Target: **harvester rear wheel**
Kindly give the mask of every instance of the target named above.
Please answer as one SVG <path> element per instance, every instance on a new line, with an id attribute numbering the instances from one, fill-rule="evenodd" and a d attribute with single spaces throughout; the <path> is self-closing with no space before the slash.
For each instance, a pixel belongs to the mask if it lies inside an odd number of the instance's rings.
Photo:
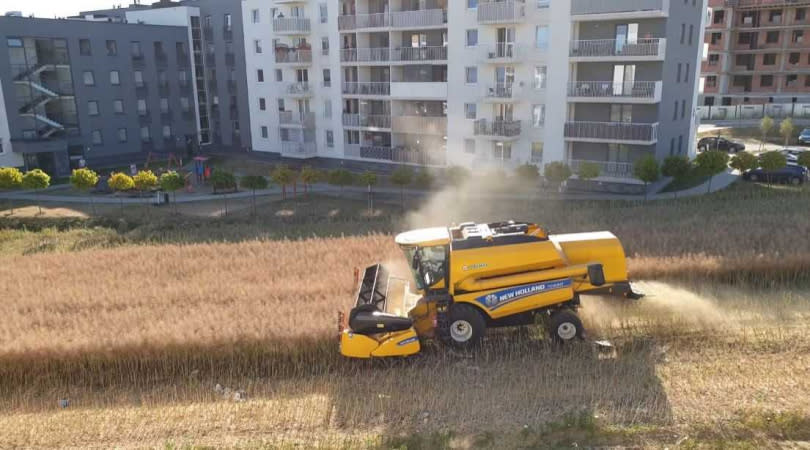
<path id="1" fill-rule="evenodd" d="M 584 328 L 579 318 L 573 311 L 566 309 L 562 309 L 552 313 L 548 321 L 548 328 L 552 341 L 559 343 L 564 343 L 572 341 L 576 339 L 582 339 L 584 336 Z"/>
<path id="2" fill-rule="evenodd" d="M 456 348 L 464 350 L 470 349 L 478 345 L 481 341 L 485 332 L 486 326 L 485 320 L 482 316 L 474 307 L 462 304 L 455 304 L 451 306 L 449 313 L 449 343 Z"/>

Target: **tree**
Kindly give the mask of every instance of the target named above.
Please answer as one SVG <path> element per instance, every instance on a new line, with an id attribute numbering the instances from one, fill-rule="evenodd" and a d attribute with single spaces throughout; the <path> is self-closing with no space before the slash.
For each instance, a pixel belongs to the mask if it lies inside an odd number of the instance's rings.
<path id="1" fill-rule="evenodd" d="M 320 179 L 320 174 L 318 171 L 307 165 L 302 168 L 300 172 L 300 178 L 304 186 L 305 193 L 308 193 L 310 188 L 312 184 L 317 183 Z"/>
<path id="2" fill-rule="evenodd" d="M 697 155 L 695 162 L 698 170 L 703 174 L 709 177 L 707 188 L 707 192 L 711 192 L 711 185 L 714 176 L 724 171 L 728 168 L 729 157 L 727 153 L 722 151 L 712 150 L 714 151 L 707 151 Z"/>
<path id="3" fill-rule="evenodd" d="M 735 154 L 731 159 L 730 163 L 730 167 L 737 170 L 742 173 L 755 169 L 758 165 L 758 160 L 756 156 L 749 152 L 745 151 L 742 151 Z"/>
<path id="4" fill-rule="evenodd" d="M 150 191 L 158 186 L 158 179 L 156 175 L 150 170 L 140 170 L 133 178 L 136 190 L 140 192 L 141 196 L 146 192 Z M 149 203 L 145 204 L 147 215 L 149 214 L 148 204 Z"/>
<path id="5" fill-rule="evenodd" d="M 70 184 L 75 188 L 79 190 L 88 192 L 91 189 L 97 185 L 99 178 L 97 174 L 93 170 L 86 168 L 81 168 L 79 169 L 74 169 L 70 177 Z M 91 205 L 91 209 L 94 215 L 96 214 L 95 208 L 92 199 L 92 195 L 89 195 L 89 200 Z"/>
<path id="6" fill-rule="evenodd" d="M 413 184 L 421 189 L 428 190 L 432 187 L 434 180 L 433 176 L 427 169 L 423 169 L 413 175 Z"/>
<path id="7" fill-rule="evenodd" d="M 266 178 L 262 176 L 258 175 L 247 175 L 241 178 L 240 183 L 243 188 L 252 190 L 252 207 L 254 218 L 256 215 L 256 190 L 261 189 L 266 189 L 268 186 L 268 182 Z"/>
<path id="8" fill-rule="evenodd" d="M 653 155 L 646 155 L 634 162 L 633 170 L 634 176 L 643 182 L 645 186 L 645 202 L 648 197 L 648 185 L 658 180 L 660 175 L 660 171 L 658 162 Z"/>
<path id="9" fill-rule="evenodd" d="M 7 191 L 17 189 L 19 189 L 22 185 L 23 174 L 19 169 L 10 167 L 0 167 L 0 190 Z M 13 204 L 9 198 L 8 203 L 11 214 L 13 214 Z"/>
<path id="10" fill-rule="evenodd" d="M 124 173 L 113 173 L 110 177 L 108 181 L 108 186 L 115 191 L 119 193 L 125 192 L 133 189 L 135 185 L 132 177 Z M 119 196 L 120 200 L 121 212 L 122 218 L 124 214 L 123 201 L 123 197 Z"/>
<path id="11" fill-rule="evenodd" d="M 685 156 L 674 155 L 676 156 L 670 156 L 665 159 L 661 167 L 661 172 L 664 176 L 673 178 L 673 180 L 677 182 L 685 178 L 690 172 L 692 168 L 689 159 Z M 677 199 L 677 191 L 674 192 Z"/>
<path id="12" fill-rule="evenodd" d="M 568 165 L 560 161 L 556 161 L 545 164 L 543 174 L 545 179 L 560 188 L 564 182 L 568 180 L 572 175 L 572 171 Z"/>
<path id="13" fill-rule="evenodd" d="M 228 215 L 227 191 L 237 188 L 237 183 L 236 178 L 233 173 L 222 169 L 214 169 L 210 179 L 215 194 L 220 189 L 224 191 L 223 199 L 224 201 L 224 215 Z"/>
<path id="14" fill-rule="evenodd" d="M 800 153 L 797 160 L 797 164 L 801 166 L 803 166 L 807 168 L 810 168 L 810 151 L 805 151 Z"/>
<path id="15" fill-rule="evenodd" d="M 770 173 L 784 168 L 787 164 L 787 159 L 780 151 L 771 151 L 761 154 L 759 157 L 759 166 L 765 171 L 768 185 L 770 188 L 771 184 L 771 177 Z"/>
<path id="16" fill-rule="evenodd" d="M 413 179 L 413 172 L 410 167 L 404 166 L 400 166 L 392 172 L 390 178 L 390 182 L 394 185 L 400 187 L 401 199 L 401 207 L 404 211 L 404 188 L 412 183 Z"/>
<path id="17" fill-rule="evenodd" d="M 780 124 L 779 133 L 784 139 L 784 145 L 788 146 L 795 133 L 795 126 L 793 123 L 791 118 L 785 118 Z"/>
<path id="18" fill-rule="evenodd" d="M 600 175 L 600 167 L 595 163 L 586 161 L 581 163 L 577 174 L 579 179 L 587 181 L 596 178 Z"/>
<path id="19" fill-rule="evenodd" d="M 540 176 L 539 169 L 536 165 L 527 163 L 525 163 L 515 168 L 515 176 L 522 181 L 527 183 L 532 184 L 536 183 Z"/>
<path id="20" fill-rule="evenodd" d="M 329 172 L 327 180 L 329 184 L 334 186 L 338 186 L 340 189 L 341 196 L 343 195 L 343 191 L 345 186 L 351 185 L 354 181 L 354 174 L 346 169 L 336 169 Z"/>
<path id="21" fill-rule="evenodd" d="M 768 136 L 772 131 L 775 125 L 774 121 L 770 116 L 765 116 L 761 119 L 759 127 L 762 134 L 761 144 L 760 149 L 761 150 Z"/>
<path id="22" fill-rule="evenodd" d="M 373 214 L 373 186 L 377 185 L 378 181 L 378 178 L 376 174 L 370 171 L 365 171 L 360 175 L 358 179 L 360 184 L 368 187 L 368 196 L 369 214 Z"/>
<path id="23" fill-rule="evenodd" d="M 177 210 L 176 192 L 185 186 L 185 180 L 177 171 L 169 171 L 164 173 L 160 176 L 159 183 L 162 190 L 168 192 L 172 192 L 172 201 L 176 214 Z"/>
<path id="24" fill-rule="evenodd" d="M 50 185 L 51 177 L 46 173 L 40 169 L 34 169 L 24 173 L 22 180 L 22 188 L 28 190 L 34 190 L 38 196 L 38 191 L 45 189 Z M 41 204 L 37 202 L 40 216 L 42 213 L 41 208 Z"/>
<path id="25" fill-rule="evenodd" d="M 458 187 L 462 185 L 470 176 L 470 172 L 467 168 L 460 166 L 451 166 L 446 169 L 445 176 L 449 184 L 453 186 Z"/>
<path id="26" fill-rule="evenodd" d="M 272 180 L 282 188 L 282 199 L 286 200 L 286 187 L 294 182 L 295 178 L 294 172 L 287 166 L 282 164 L 276 166 L 270 175 Z"/>

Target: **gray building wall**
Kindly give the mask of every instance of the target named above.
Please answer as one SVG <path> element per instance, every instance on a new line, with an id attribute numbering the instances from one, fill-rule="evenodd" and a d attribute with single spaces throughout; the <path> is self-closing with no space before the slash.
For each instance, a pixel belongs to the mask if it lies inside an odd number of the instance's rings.
<path id="1" fill-rule="evenodd" d="M 189 65 L 189 61 L 177 63 L 176 42 L 187 42 L 185 28 L 72 20 L 59 20 L 10 17 L 0 17 L 0 75 L 10 94 L 5 96 L 7 110 L 12 112 L 8 118 L 13 140 L 23 140 L 23 118 L 16 113 L 21 106 L 14 93 L 14 82 L 11 72 L 7 39 L 15 37 L 58 38 L 67 40 L 78 121 L 79 134 L 51 140 L 40 147 L 23 145 L 19 148 L 40 151 L 45 150 L 55 152 L 56 175 L 63 175 L 69 172 L 67 149 L 81 147 L 89 165 L 108 165 L 142 161 L 147 150 L 166 151 L 177 148 L 181 152 L 185 147 L 184 136 L 196 134 L 193 115 L 181 114 L 180 96 L 193 96 L 190 90 L 182 94 L 178 81 L 178 70 Z M 151 119 L 145 125 L 150 127 L 152 144 L 145 146 L 141 139 L 142 120 L 138 114 L 134 74 L 135 70 L 141 70 L 146 88 L 144 93 Z M 132 41 L 140 41 L 144 56 L 141 68 L 136 69 L 130 50 Z M 162 42 L 167 58 L 166 63 L 159 65 L 155 58 L 154 45 L 156 41 Z M 158 86 L 158 70 L 166 70 L 169 91 L 160 94 Z M 168 98 L 171 116 L 160 117 L 160 99 L 163 95 Z M 82 55 L 80 51 L 80 39 L 89 39 L 91 48 L 91 56 Z M 162 136 L 163 123 L 172 127 L 172 141 L 164 142 Z M 108 56 L 106 40 L 114 40 L 117 44 L 117 55 Z M 124 114 L 113 113 L 113 100 L 124 100 Z M 92 145 L 92 130 L 101 130 L 103 143 L 99 145 Z M 93 73 L 95 82 L 94 86 L 86 86 L 83 81 L 85 70 Z M 88 101 L 98 101 L 98 116 L 89 116 Z M 111 85 L 110 74 L 114 69 L 119 72 L 120 85 Z M 127 130 L 127 142 L 119 142 L 117 131 L 122 128 Z"/>

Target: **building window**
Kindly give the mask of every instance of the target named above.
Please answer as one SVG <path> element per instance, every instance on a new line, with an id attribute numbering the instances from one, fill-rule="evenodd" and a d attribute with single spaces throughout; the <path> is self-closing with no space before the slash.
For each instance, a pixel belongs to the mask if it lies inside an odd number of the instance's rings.
<path id="1" fill-rule="evenodd" d="M 477 67 L 466 67 L 465 72 L 465 82 L 469 84 L 472 84 L 477 83 Z"/>
<path id="2" fill-rule="evenodd" d="M 269 135 L 267 126 L 261 126 L 261 137 L 267 139 Z"/>
<path id="3" fill-rule="evenodd" d="M 803 40 L 803 30 L 794 30 L 792 36 L 792 42 L 795 43 L 801 43 Z"/>
<path id="4" fill-rule="evenodd" d="M 160 98 L 159 102 L 160 106 L 160 110 L 162 114 L 165 114 L 169 112 L 169 106 L 168 99 L 166 98 Z"/>
<path id="5" fill-rule="evenodd" d="M 277 101 L 277 107 L 279 112 L 284 112 L 285 110 L 285 106 L 284 99 L 280 98 Z"/>
<path id="6" fill-rule="evenodd" d="M 770 23 L 777 24 L 781 23 L 782 19 L 782 11 L 780 10 L 771 10 L 769 16 Z"/>
<path id="7" fill-rule="evenodd" d="M 265 111 L 266 109 L 266 99 L 264 98 L 259 98 L 259 108 L 261 111 Z"/>
<path id="8" fill-rule="evenodd" d="M 151 138 L 150 128 L 146 126 L 142 127 L 141 126 L 140 133 L 141 141 L 144 142 L 148 142 L 152 139 Z"/>
<path id="9" fill-rule="evenodd" d="M 806 18 L 806 9 L 804 8 L 797 8 L 795 12 L 795 21 L 804 21 Z"/>
<path id="10" fill-rule="evenodd" d="M 683 135 L 679 135 L 678 140 L 678 154 L 680 154 L 682 153 L 683 141 Z"/>
<path id="11" fill-rule="evenodd" d="M 535 44 L 536 48 L 541 49 L 546 49 L 548 46 L 548 26 L 536 26 L 535 37 Z"/>
<path id="12" fill-rule="evenodd" d="M 80 54 L 84 56 L 90 56 L 92 53 L 91 48 L 91 44 L 89 39 L 80 39 L 79 42 L 80 50 Z"/>
<path id="13" fill-rule="evenodd" d="M 723 10 L 718 10 L 714 12 L 713 19 L 713 23 L 716 24 L 720 24 L 724 23 L 725 19 L 725 11 Z"/>
<path id="14" fill-rule="evenodd" d="M 532 105 L 532 123 L 533 127 L 538 128 L 543 126 L 545 119 L 545 105 Z"/>
<path id="15" fill-rule="evenodd" d="M 722 39 L 722 33 L 716 32 L 712 33 L 711 32 L 710 41 L 711 45 L 717 45 Z"/>
<path id="16" fill-rule="evenodd" d="M 334 134 L 332 130 L 326 130 L 326 141 L 327 147 L 331 148 L 334 147 Z"/>
<path id="17" fill-rule="evenodd" d="M 678 103 L 676 99 L 674 102 L 674 109 L 673 116 L 673 120 L 677 120 L 678 112 Z"/>
<path id="18" fill-rule="evenodd" d="M 332 116 L 332 100 L 328 99 L 324 101 L 324 117 L 327 118 L 331 118 Z"/>
<path id="19" fill-rule="evenodd" d="M 122 143 L 127 141 L 127 129 L 125 128 L 119 128 L 118 131 L 118 141 Z"/>
<path id="20" fill-rule="evenodd" d="M 477 115 L 477 113 L 476 109 L 477 105 L 474 103 L 465 103 L 465 118 L 475 120 Z"/>
<path id="21" fill-rule="evenodd" d="M 685 100 L 682 100 L 681 103 L 681 118 L 682 120 L 685 116 Z"/>
<path id="22" fill-rule="evenodd" d="M 764 87 L 768 87 L 773 86 L 773 75 L 762 75 L 760 78 L 760 86 Z"/>
<path id="23" fill-rule="evenodd" d="M 257 39 L 255 40 L 254 41 L 254 50 L 256 54 L 260 54 L 262 53 L 262 49 L 261 40 Z"/>
<path id="24" fill-rule="evenodd" d="M 136 87 L 142 87 L 144 84 L 142 71 L 135 71 L 133 75 L 134 81 Z"/>
<path id="25" fill-rule="evenodd" d="M 776 63 L 776 54 L 764 54 L 763 57 L 763 65 L 769 66 L 771 65 L 775 65 Z"/>
<path id="26" fill-rule="evenodd" d="M 797 79 L 797 75 L 793 74 L 790 74 L 786 76 L 786 81 L 785 85 L 788 87 L 793 87 L 796 83 Z"/>
<path id="27" fill-rule="evenodd" d="M 796 52 L 791 52 L 789 55 L 789 56 L 788 60 L 790 64 L 798 64 L 798 63 L 800 59 L 800 54 Z"/>
<path id="28" fill-rule="evenodd" d="M 713 75 L 705 77 L 705 86 L 708 87 L 716 87 L 717 77 Z"/>
<path id="29" fill-rule="evenodd" d="M 690 68 L 690 63 L 686 63 L 685 70 L 684 78 L 684 82 L 687 83 L 689 82 L 689 75 L 691 67 Z"/>
<path id="30" fill-rule="evenodd" d="M 682 64 L 678 62 L 677 67 L 676 77 L 676 81 L 678 84 L 681 80 L 681 74 Z"/>
<path id="31" fill-rule="evenodd" d="M 478 2 L 478 0 L 467 0 L 467 8 L 477 8 Z"/>
<path id="32" fill-rule="evenodd" d="M 263 82 L 264 80 L 264 74 L 262 69 L 258 69 L 257 72 L 257 81 L 259 82 Z"/>
<path id="33" fill-rule="evenodd" d="M 477 46 L 478 42 L 478 30 L 476 29 L 468 29 L 470 30 L 466 30 L 466 45 L 470 47 L 475 46 Z"/>
<path id="34" fill-rule="evenodd" d="M 547 80 L 547 66 L 535 66 L 534 73 L 534 89 L 545 89 Z"/>
<path id="35" fill-rule="evenodd" d="M 531 162 L 536 163 L 542 163 L 543 159 L 544 142 L 532 142 L 531 153 Z"/>
<path id="36" fill-rule="evenodd" d="M 117 46 L 117 42 L 114 40 L 107 40 L 106 43 L 106 47 L 108 56 L 116 56 L 118 53 Z"/>
<path id="37" fill-rule="evenodd" d="M 131 44 L 131 56 L 136 57 L 140 57 L 142 56 L 142 52 L 141 43 L 138 41 L 132 41 Z"/>
<path id="38" fill-rule="evenodd" d="M 225 31 L 232 31 L 232 19 L 231 14 L 227 13 L 224 16 L 224 25 Z"/>
<path id="39" fill-rule="evenodd" d="M 275 72 L 275 76 L 276 82 L 282 82 L 283 80 L 283 73 L 281 69 L 276 69 Z"/>
<path id="40" fill-rule="evenodd" d="M 110 72 L 110 84 L 114 86 L 120 85 L 120 76 L 119 71 L 115 70 L 114 70 Z"/>
<path id="41" fill-rule="evenodd" d="M 505 142 L 496 142 L 493 149 L 493 158 L 500 160 L 511 160 L 511 143 Z"/>
<path id="42" fill-rule="evenodd" d="M 330 69 L 323 69 L 323 84 L 326 88 L 331 86 L 331 73 Z"/>
<path id="43" fill-rule="evenodd" d="M 470 154 L 475 154 L 476 150 L 475 140 L 473 139 L 465 139 L 464 142 L 464 152 Z"/>
<path id="44" fill-rule="evenodd" d="M 137 102 L 137 111 L 139 116 L 146 116 L 148 112 L 146 104 L 146 100 L 142 99 L 138 99 Z"/>
<path id="45" fill-rule="evenodd" d="M 686 31 L 686 25 L 684 22 L 682 25 L 680 40 L 680 43 L 683 44 L 685 43 Z"/>
<path id="46" fill-rule="evenodd" d="M 320 5 L 319 3 L 320 22 L 323 23 L 327 23 L 328 21 L 328 7 L 326 3 L 321 3 Z"/>
<path id="47" fill-rule="evenodd" d="M 93 145 L 102 145 L 103 143 L 103 139 L 101 130 L 92 130 L 91 135 L 91 140 Z"/>
<path id="48" fill-rule="evenodd" d="M 87 105 L 88 107 L 88 115 L 92 116 L 96 116 L 99 115 L 99 111 L 98 102 L 96 101 L 88 101 Z"/>
<path id="49" fill-rule="evenodd" d="M 693 43 L 694 26 L 695 25 L 691 24 L 689 26 L 689 31 L 688 44 L 691 46 Z"/>
<path id="50" fill-rule="evenodd" d="M 770 31 L 766 33 L 766 43 L 770 44 L 779 42 L 779 36 L 780 32 L 778 31 Z M 740 36 L 741 38 L 744 34 L 748 37 L 746 42 L 743 43 L 747 44 L 750 43 L 751 39 L 749 33 L 741 33 Z M 742 43 L 744 42 L 739 42 Z"/>
<path id="51" fill-rule="evenodd" d="M 260 12 L 258 9 L 254 9 L 251 11 L 252 15 L 252 22 L 255 23 L 260 23 Z"/>
<path id="52" fill-rule="evenodd" d="M 162 130 L 162 134 L 165 140 L 172 137 L 172 129 L 170 125 L 163 125 Z"/>
<path id="53" fill-rule="evenodd" d="M 123 114 L 124 112 L 124 105 L 123 100 L 119 99 L 117 99 L 113 101 L 113 107 L 114 113 L 119 114 Z"/>
<path id="54" fill-rule="evenodd" d="M 806 75 L 808 76 L 805 76 L 805 80 L 804 85 L 806 87 L 810 87 L 810 75 Z"/>
<path id="55" fill-rule="evenodd" d="M 322 55 L 328 55 L 329 53 L 329 38 L 327 37 L 322 37 L 321 41 L 322 43 L 321 48 L 322 46 Z"/>
<path id="56" fill-rule="evenodd" d="M 708 64 L 712 66 L 715 65 L 719 64 L 719 55 L 717 54 L 710 54 L 708 57 Z"/>
<path id="57" fill-rule="evenodd" d="M 84 85 L 89 86 L 93 86 L 95 85 L 94 74 L 92 71 L 84 71 L 83 74 L 83 79 Z"/>

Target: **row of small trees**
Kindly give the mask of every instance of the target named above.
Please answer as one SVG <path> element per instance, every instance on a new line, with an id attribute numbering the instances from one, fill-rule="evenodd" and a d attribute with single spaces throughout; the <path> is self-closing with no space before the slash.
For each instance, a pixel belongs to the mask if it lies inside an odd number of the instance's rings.
<path id="1" fill-rule="evenodd" d="M 784 140 L 784 144 L 785 146 L 789 145 L 791 141 L 794 137 L 796 132 L 796 127 L 791 118 L 786 118 L 779 123 L 779 134 Z M 764 116 L 760 122 L 760 131 L 762 134 L 761 144 L 760 149 L 761 149 L 768 137 L 773 131 L 776 125 L 774 119 L 768 116 Z"/>
<path id="2" fill-rule="evenodd" d="M 33 169 L 23 173 L 18 168 L 0 167 L 0 190 L 6 191 L 18 189 L 24 189 L 38 191 L 46 188 L 50 185 L 51 177 L 46 173 L 39 169 Z M 13 215 L 12 202 L 9 199 L 9 207 Z M 38 207 L 40 215 L 41 213 L 41 207 Z"/>

